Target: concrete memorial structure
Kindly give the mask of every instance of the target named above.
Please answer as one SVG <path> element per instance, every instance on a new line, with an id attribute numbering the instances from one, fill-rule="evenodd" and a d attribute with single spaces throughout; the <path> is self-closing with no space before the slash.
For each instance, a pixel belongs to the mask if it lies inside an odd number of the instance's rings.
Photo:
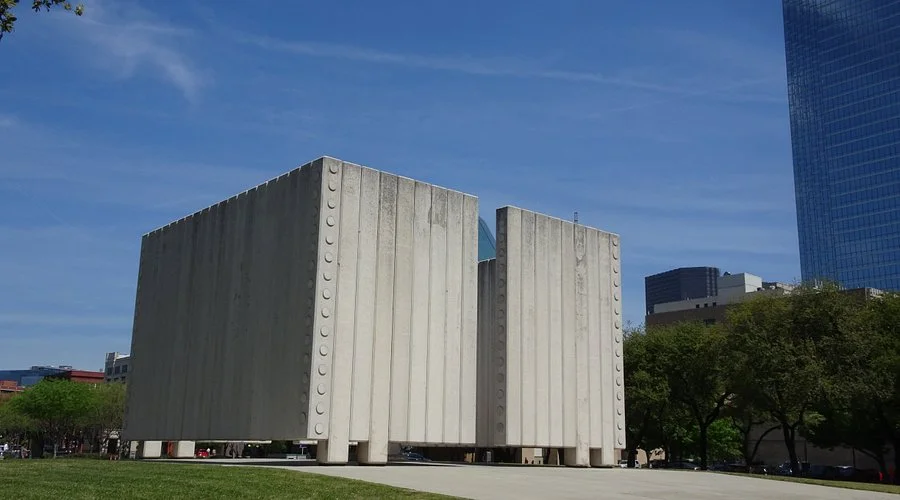
<path id="1" fill-rule="evenodd" d="M 497 211 L 497 258 L 479 263 L 478 445 L 485 447 L 503 446 L 565 449 L 565 465 L 596 466 L 616 464 L 620 449 L 625 448 L 619 246 L 619 236 L 511 206 Z"/>
<path id="2" fill-rule="evenodd" d="M 426 445 L 572 448 L 567 464 L 613 465 L 613 449 L 624 447 L 621 389 L 621 344 L 617 236 L 512 208 L 498 211 L 497 261 L 477 262 L 478 202 L 476 197 L 325 157 L 143 236 L 142 240 L 124 438 L 145 442 L 145 456 L 159 456 L 158 441 L 179 441 L 178 450 L 194 447 L 191 441 L 317 440 L 319 461 L 346 464 L 350 442 L 357 442 L 360 463 L 386 463 L 389 442 Z"/>

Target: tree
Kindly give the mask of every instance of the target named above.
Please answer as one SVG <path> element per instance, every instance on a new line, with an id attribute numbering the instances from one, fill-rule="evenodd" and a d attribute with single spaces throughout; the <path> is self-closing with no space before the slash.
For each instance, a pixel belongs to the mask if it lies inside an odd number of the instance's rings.
<path id="1" fill-rule="evenodd" d="M 787 297 L 763 296 L 744 303 L 731 310 L 728 317 L 728 327 L 731 333 L 732 351 L 738 355 L 732 372 L 737 394 L 758 409 L 767 413 L 770 418 L 779 425 L 795 474 L 799 473 L 795 439 L 800 431 L 811 428 L 821 421 L 822 417 L 816 408 L 827 398 L 839 399 L 846 396 L 847 387 L 834 372 L 834 360 L 846 355 L 844 343 L 859 324 L 853 310 L 859 305 L 833 285 L 826 285 L 818 288 L 800 287 Z"/>
<path id="2" fill-rule="evenodd" d="M 45 379 L 31 387 L 12 400 L 13 410 L 30 419 L 39 441 L 45 442 L 48 438 L 52 441 L 54 454 L 56 458 L 59 443 L 64 437 L 76 435 L 80 431 L 91 411 L 92 401 L 91 387 L 85 384 L 63 380 Z"/>
<path id="3" fill-rule="evenodd" d="M 14 8 L 18 6 L 20 0 L 0 0 L 0 40 L 2 40 L 4 34 L 12 32 L 18 18 L 15 14 Z M 83 15 L 84 7 L 82 4 L 73 5 L 69 0 L 32 0 L 31 9 L 35 12 L 39 12 L 43 10 L 49 11 L 53 8 L 60 7 L 66 11 L 71 11 L 77 16 Z"/>
<path id="4" fill-rule="evenodd" d="M 770 433 L 781 428 L 777 425 L 768 425 L 771 421 L 767 413 L 759 410 L 744 398 L 736 394 L 729 403 L 723 413 L 730 419 L 732 427 L 740 434 L 740 454 L 747 466 L 753 465 L 760 445 L 765 437 Z M 767 426 L 758 435 L 754 435 L 754 430 L 763 425 Z"/>
<path id="5" fill-rule="evenodd" d="M 19 395 L 10 395 L 4 394 L 0 396 L 0 442 L 5 442 L 14 445 L 21 445 L 27 440 L 27 434 L 30 429 L 30 423 L 27 418 L 16 411 L 13 401 Z"/>
<path id="6" fill-rule="evenodd" d="M 721 461 L 730 460 L 742 455 L 741 449 L 743 442 L 742 436 L 740 432 L 732 423 L 729 419 L 723 419 L 721 418 L 711 423 L 708 429 L 707 445 L 709 458 L 714 461 Z"/>
<path id="7" fill-rule="evenodd" d="M 728 374 L 731 367 L 731 350 L 728 345 L 728 337 L 722 329 L 700 323 L 681 323 L 670 326 L 652 329 L 648 333 L 652 342 L 658 343 L 659 362 L 668 382 L 671 399 L 681 404 L 698 429 L 697 446 L 701 469 L 707 470 L 709 462 L 709 428 L 720 416 L 733 392 Z"/>
<path id="8" fill-rule="evenodd" d="M 111 383 L 98 385 L 92 388 L 91 395 L 88 426 L 100 449 L 101 455 L 109 440 L 110 432 L 122 429 L 124 422 L 126 387 L 124 383 Z"/>
<path id="9" fill-rule="evenodd" d="M 658 425 L 661 416 L 669 402 L 669 391 L 666 379 L 663 375 L 657 362 L 657 356 L 643 329 L 626 329 L 623 341 L 626 424 L 626 432 L 629 467 L 634 467 L 638 449 L 652 450 L 647 443 L 647 436 L 652 426 Z"/>

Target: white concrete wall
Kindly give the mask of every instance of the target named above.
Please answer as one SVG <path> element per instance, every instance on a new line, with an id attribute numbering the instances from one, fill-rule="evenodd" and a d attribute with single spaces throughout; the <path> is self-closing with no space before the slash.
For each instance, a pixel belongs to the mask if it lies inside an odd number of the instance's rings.
<path id="1" fill-rule="evenodd" d="M 334 333 L 317 341 L 314 357 L 312 418 L 309 429 L 310 437 L 329 441 L 319 459 L 338 463 L 346 461 L 348 441 L 361 441 L 360 460 L 370 462 L 386 461 L 388 441 L 430 444 L 475 444 L 475 388 L 477 317 L 477 198 L 333 159 L 325 159 L 323 181 L 328 191 L 321 211 L 320 272 L 317 287 L 315 330 Z M 325 273 L 333 273 L 331 280 L 325 280 Z"/>
<path id="2" fill-rule="evenodd" d="M 477 319 L 477 198 L 325 157 L 151 233 L 143 238 L 136 305 L 125 435 L 134 440 L 320 440 L 324 462 L 346 462 L 349 441 L 360 441 L 362 461 L 386 461 L 388 441 L 430 444 L 474 444 Z"/>
<path id="3" fill-rule="evenodd" d="M 479 446 L 568 447 L 566 465 L 613 465 L 618 458 L 617 449 L 625 448 L 622 349 L 619 239 L 616 235 L 512 207 L 505 207 L 497 211 L 497 261 L 479 264 L 479 307 L 479 404 L 486 406 L 479 414 Z M 494 320 L 490 321 L 492 307 Z"/>
<path id="4" fill-rule="evenodd" d="M 321 159 L 143 236 L 129 376 L 125 437 L 134 440 L 244 440 L 293 439 L 306 436 L 306 397 L 310 363 L 312 306 L 319 218 L 317 211 L 321 181 Z"/>

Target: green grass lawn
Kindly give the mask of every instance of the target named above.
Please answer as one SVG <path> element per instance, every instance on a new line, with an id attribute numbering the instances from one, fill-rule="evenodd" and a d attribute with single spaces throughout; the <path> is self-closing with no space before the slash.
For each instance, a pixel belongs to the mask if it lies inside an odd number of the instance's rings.
<path id="1" fill-rule="evenodd" d="M 843 481 L 833 481 L 804 478 L 799 478 L 780 476 L 768 476 L 740 474 L 734 474 L 740 476 L 799 483 L 810 484 L 849 489 L 867 491 L 900 494 L 900 486 L 896 485 L 871 483 L 866 483 Z"/>
<path id="2" fill-rule="evenodd" d="M 381 498 L 388 499 L 446 499 L 450 497 L 424 493 L 381 485 L 296 471 L 247 466 L 222 466 L 195 464 L 178 464 L 143 461 L 108 461 L 71 459 L 18 460 L 0 460 L 0 494 L 4 498 L 31 499 L 63 498 L 68 499 L 114 499 L 239 498 L 267 499 L 282 498 L 305 499 Z"/>

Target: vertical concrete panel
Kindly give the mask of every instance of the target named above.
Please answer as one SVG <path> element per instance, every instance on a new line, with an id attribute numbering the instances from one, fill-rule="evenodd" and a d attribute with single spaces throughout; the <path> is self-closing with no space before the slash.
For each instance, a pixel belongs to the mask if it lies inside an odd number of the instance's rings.
<path id="1" fill-rule="evenodd" d="M 575 313 L 576 309 L 575 292 L 575 269 L 574 226 L 564 222 L 561 226 L 561 271 L 562 293 L 561 310 L 563 361 L 563 430 L 565 447 L 574 448 L 576 444 L 576 430 L 578 423 L 576 402 L 577 398 L 577 366 L 575 332 L 576 320 Z"/>
<path id="2" fill-rule="evenodd" d="M 508 206 L 506 210 L 506 220 L 505 242 L 501 245 L 505 251 L 505 263 L 498 256 L 498 269 L 504 266 L 506 277 L 506 312 L 501 314 L 505 319 L 507 364 L 506 383 L 507 404 L 506 413 L 506 440 L 509 445 L 522 445 L 523 358 L 523 317 L 525 313 L 523 306 L 523 271 L 524 263 L 522 247 L 523 234 L 522 211 Z M 501 311 L 504 304 L 501 300 Z"/>
<path id="3" fill-rule="evenodd" d="M 147 353 L 150 344 L 146 335 L 136 334 L 148 330 L 149 319 L 153 317 L 154 303 L 149 299 L 155 291 L 156 283 L 158 279 L 156 253 L 156 246 L 157 238 L 152 233 L 142 236 L 139 265 L 138 280 L 136 291 L 134 318 L 130 353 L 141 352 Z M 132 379 L 127 386 L 125 409 L 127 417 L 123 426 L 125 434 L 136 428 L 147 428 L 145 418 L 149 412 L 149 408 L 145 409 L 149 390 L 149 378 L 138 377 L 137 383 Z M 132 374 L 136 366 L 140 366 L 141 361 L 132 354 L 131 363 Z M 135 391 L 145 397 L 135 397 Z"/>
<path id="4" fill-rule="evenodd" d="M 589 362 L 589 309 L 588 270 L 586 255 L 586 228 L 576 225 L 574 229 L 575 238 L 574 242 L 575 250 L 575 347 L 576 381 L 575 385 L 576 395 L 576 417 L 574 465 L 585 466 L 590 464 L 589 450 L 590 440 L 590 385 Z"/>
<path id="5" fill-rule="evenodd" d="M 216 215 L 215 206 L 200 212 L 194 219 L 193 245 L 196 249 L 190 257 L 192 261 L 193 273 L 188 292 L 194 303 L 188 315 L 187 335 L 189 339 L 185 350 L 190 353 L 196 353 L 185 366 L 186 375 L 183 383 L 185 387 L 185 409 L 181 435 L 199 435 L 208 433 L 208 429 L 200 430 L 203 426 L 201 419 L 201 407 L 207 403 L 202 386 L 204 377 L 208 370 L 209 330 L 203 324 L 209 316 L 210 293 L 215 289 L 210 287 L 209 277 L 213 275 L 210 261 L 213 254 L 209 233 L 214 226 L 213 222 Z"/>
<path id="6" fill-rule="evenodd" d="M 243 255 L 244 211 L 246 204 L 246 194 L 242 194 L 229 200 L 230 218 L 227 225 L 228 234 L 223 238 L 223 242 L 229 249 L 229 257 L 226 265 L 231 269 L 227 290 L 225 309 L 226 330 L 222 332 L 222 379 L 220 383 L 221 391 L 214 410 L 217 414 L 222 416 L 218 424 L 220 435 L 236 437 L 243 428 L 239 423 L 237 412 L 232 407 L 232 402 L 225 394 L 229 394 L 233 397 L 240 397 L 236 383 L 242 371 L 239 364 L 240 354 L 234 340 L 240 324 L 239 307 L 242 301 L 241 287 L 245 270 L 242 264 Z"/>
<path id="7" fill-rule="evenodd" d="M 359 238 L 361 169 L 355 165 L 344 163 L 342 167 L 340 234 L 339 233 L 337 291 L 334 338 L 334 356 L 332 378 L 328 452 L 324 461 L 342 463 L 347 461 L 350 427 L 351 387 L 352 383 L 357 310 L 357 296 L 356 292 L 359 252 Z"/>
<path id="8" fill-rule="evenodd" d="M 360 460 L 369 463 L 381 463 L 387 460 L 388 451 L 391 398 L 392 371 L 391 354 L 394 311 L 395 262 L 397 210 L 398 177 L 387 174 L 381 174 L 379 217 L 378 218 L 376 295 L 375 304 L 375 323 L 371 378 L 372 392 L 367 453 L 360 456 Z"/>
<path id="9" fill-rule="evenodd" d="M 600 399 L 601 419 L 601 452 L 602 465 L 614 465 L 616 460 L 615 447 L 615 412 L 613 363 L 610 362 L 614 352 L 613 325 L 611 319 L 612 302 L 619 302 L 621 298 L 617 292 L 612 293 L 609 285 L 611 281 L 610 270 L 610 234 L 594 231 L 598 239 L 595 252 L 597 256 L 595 267 L 598 278 L 598 286 L 600 293 L 597 309 L 601 315 L 598 334 L 600 346 L 596 371 L 600 374 L 600 385 L 601 389 L 597 395 Z"/>
<path id="10" fill-rule="evenodd" d="M 213 207 L 213 216 L 209 226 L 209 238 L 204 244 L 210 251 L 210 267 L 207 272 L 211 278 L 206 314 L 211 326 L 206 332 L 206 343 L 203 366 L 206 371 L 202 374 L 197 374 L 201 395 L 200 400 L 199 419 L 203 423 L 197 436 L 211 436 L 218 431 L 218 415 L 212 411 L 222 390 L 221 382 L 222 370 L 220 351 L 223 341 L 222 337 L 227 327 L 227 311 L 222 307 L 226 302 L 231 267 L 225 261 L 228 249 L 223 240 L 229 213 L 229 205 L 226 200 Z"/>
<path id="11" fill-rule="evenodd" d="M 520 295 L 521 313 L 520 322 L 521 340 L 520 344 L 521 360 L 521 431 L 522 435 L 520 443 L 525 446 L 529 445 L 533 446 L 536 441 L 536 358 L 536 316 L 535 263 L 535 213 L 527 211 L 520 211 L 521 223 L 521 282 Z"/>
<path id="12" fill-rule="evenodd" d="M 564 447 L 563 433 L 564 423 L 563 416 L 564 410 L 563 399 L 564 395 L 563 378 L 566 362 L 563 351 L 562 298 L 563 292 L 562 278 L 561 221 L 557 219 L 550 219 L 548 225 L 547 246 L 547 263 L 548 279 L 547 284 L 549 309 L 548 314 L 548 325 L 549 340 L 548 357 L 549 363 L 548 406 L 550 434 L 549 440 L 551 447 Z"/>
<path id="13" fill-rule="evenodd" d="M 601 331 L 600 304 L 604 298 L 601 292 L 600 275 L 598 267 L 599 258 L 598 239 L 598 232 L 585 227 L 585 264 L 587 283 L 587 292 L 586 305 L 588 320 L 588 375 L 590 422 L 590 441 L 592 448 L 603 442 L 603 407 L 601 403 L 603 391 L 601 373 Z"/>
<path id="14" fill-rule="evenodd" d="M 619 254 L 620 241 L 618 235 L 610 235 L 610 268 L 612 279 L 612 287 L 614 299 L 618 293 L 619 301 L 613 300 L 613 313 L 611 317 L 613 325 L 613 360 L 605 359 L 603 360 L 612 366 L 615 386 L 613 391 L 615 395 L 615 422 L 616 448 L 622 449 L 626 447 L 624 388 L 623 359 L 623 337 L 621 315 L 621 284 Z"/>
<path id="15" fill-rule="evenodd" d="M 415 186 L 415 204 L 413 222 L 413 238 L 414 242 L 412 258 L 413 276 L 409 366 L 409 410 L 407 438 L 408 442 L 424 442 L 426 438 L 426 399 L 428 371 L 428 350 L 430 315 L 431 234 L 430 215 L 432 208 L 432 189 L 430 185 L 417 182 Z"/>
<path id="16" fill-rule="evenodd" d="M 550 324 L 550 313 L 551 293 L 548 285 L 549 257 L 549 230 L 550 218 L 542 215 L 535 215 L 534 256 L 534 293 L 535 319 L 534 323 L 535 339 L 535 362 L 534 366 L 535 390 L 534 410 L 535 414 L 535 446 L 547 446 L 550 442 L 550 398 L 549 385 L 551 376 L 550 369 L 550 338 L 553 334 Z"/>
<path id="17" fill-rule="evenodd" d="M 477 260 L 478 224 L 478 199 L 472 196 L 464 196 L 462 220 L 462 267 L 461 290 L 460 377 L 460 443 L 474 443 L 476 438 L 476 395 L 478 348 L 479 342 L 478 338 L 479 320 L 477 291 L 479 275 Z"/>
<path id="18" fill-rule="evenodd" d="M 315 279 L 317 288 L 312 313 L 314 320 L 312 350 L 312 366 L 308 391 L 309 407 L 307 433 L 310 437 L 319 440 L 320 445 L 326 445 L 316 454 L 320 461 L 329 461 L 328 445 L 321 440 L 329 438 L 332 413 L 333 376 L 342 366 L 335 361 L 336 350 L 335 339 L 338 335 L 336 320 L 339 271 L 338 260 L 342 238 L 341 230 L 343 205 L 342 191 L 343 164 L 338 160 L 327 158 L 311 172 L 313 183 L 321 193 L 320 209 L 313 222 L 319 233 L 317 238 L 318 250 L 315 256 L 302 264 L 308 269 L 318 270 Z"/>
<path id="19" fill-rule="evenodd" d="M 283 290 L 284 344 L 276 350 L 278 370 L 275 376 L 281 380 L 296 379 L 299 372 L 299 382 L 292 384 L 284 384 L 281 388 L 282 397 L 278 399 L 278 410 L 287 422 L 296 423 L 285 428 L 289 429 L 298 428 L 293 439 L 309 437 L 310 396 L 309 391 L 313 370 L 312 353 L 314 338 L 314 314 L 318 280 L 316 268 L 308 265 L 318 257 L 319 214 L 321 197 L 321 165 L 308 165 L 290 172 L 286 178 L 284 215 L 280 219 L 284 238 L 281 243 L 279 262 L 282 262 Z M 287 218 L 286 214 L 298 214 Z"/>
<path id="20" fill-rule="evenodd" d="M 193 249 L 191 236 L 194 228 L 193 216 L 189 216 L 180 224 L 176 224 L 172 229 L 179 248 L 180 264 L 178 268 L 176 286 L 178 301 L 174 308 L 174 315 L 170 317 L 170 326 L 174 332 L 174 339 L 168 365 L 171 383 L 169 390 L 173 411 L 167 412 L 165 439 L 174 439 L 183 433 L 185 406 L 185 396 L 186 364 L 189 360 L 185 353 L 190 349 L 186 326 L 189 320 L 188 315 L 193 302 L 190 292 L 190 285 L 192 277 L 193 263 L 190 258 Z"/>
<path id="21" fill-rule="evenodd" d="M 496 280 L 496 258 L 478 262 L 478 317 L 477 346 L 478 350 L 477 371 L 477 404 L 476 408 L 477 436 L 476 443 L 478 447 L 491 447 L 495 442 L 494 431 L 498 416 L 503 411 L 504 403 L 502 399 L 498 402 L 496 393 L 498 386 L 495 378 L 503 373 L 503 362 L 505 358 L 495 344 L 494 334 L 496 322 L 495 299 L 497 295 Z M 506 443 L 499 441 L 501 445 Z"/>
<path id="22" fill-rule="evenodd" d="M 445 189 L 432 188 L 431 229 L 429 284 L 429 304 L 427 364 L 426 415 L 426 441 L 442 442 L 444 408 L 444 353 L 447 316 L 446 312 L 447 278 L 447 236 L 448 194 Z"/>
<path id="23" fill-rule="evenodd" d="M 413 258 L 415 243 L 413 230 L 416 186 L 415 181 L 407 178 L 399 178 L 397 184 L 396 249 L 394 273 L 393 322 L 393 330 L 391 356 L 390 425 L 390 441 L 408 441 L 408 425 L 410 413 L 409 400 L 411 390 L 410 381 L 410 344 L 412 313 L 414 298 L 413 280 L 415 267 Z"/>
<path id="24" fill-rule="evenodd" d="M 446 291 L 443 357 L 444 372 L 441 377 L 443 381 L 443 418 L 442 441 L 451 443 L 460 442 L 461 345 L 463 307 L 462 309 L 463 257 L 463 248 L 465 241 L 463 235 L 463 194 L 455 191 L 447 191 L 446 234 Z"/>
<path id="25" fill-rule="evenodd" d="M 245 378 L 249 393 L 250 435 L 258 435 L 265 429 L 266 421 L 263 415 L 267 389 L 265 384 L 269 379 L 270 365 L 270 342 L 258 342 L 258 332 L 271 332 L 271 318 L 257 313 L 269 299 L 268 290 L 271 285 L 272 261 L 267 251 L 267 246 L 271 245 L 271 219 L 273 215 L 270 208 L 270 182 L 255 188 L 255 208 L 252 213 L 253 227 L 251 242 L 253 271 L 250 277 L 250 304 L 246 313 L 249 319 L 245 340 L 245 345 L 252 376 Z"/>
<path id="26" fill-rule="evenodd" d="M 240 207 L 240 234 L 236 236 L 242 248 L 238 265 L 241 269 L 240 280 L 236 294 L 238 301 L 235 305 L 235 330 L 231 339 L 235 348 L 233 363 L 234 370 L 232 380 L 232 386 L 236 399 L 244 401 L 252 401 L 252 382 L 254 366 L 251 329 L 255 326 L 250 312 L 255 304 L 252 295 L 252 278 L 254 271 L 254 248 L 252 244 L 255 224 L 254 215 L 256 208 L 256 189 L 251 189 L 239 197 Z M 251 418 L 251 404 L 236 405 L 232 403 L 229 408 L 236 420 L 235 435 L 250 434 Z"/>
<path id="27" fill-rule="evenodd" d="M 356 312 L 354 342 L 352 391 L 350 396 L 351 404 L 351 422 L 350 441 L 368 441 L 371 402 L 372 380 L 372 362 L 375 326 L 378 226 L 380 195 L 380 172 L 363 167 L 361 182 L 359 224 L 359 243 L 356 282 Z"/>

